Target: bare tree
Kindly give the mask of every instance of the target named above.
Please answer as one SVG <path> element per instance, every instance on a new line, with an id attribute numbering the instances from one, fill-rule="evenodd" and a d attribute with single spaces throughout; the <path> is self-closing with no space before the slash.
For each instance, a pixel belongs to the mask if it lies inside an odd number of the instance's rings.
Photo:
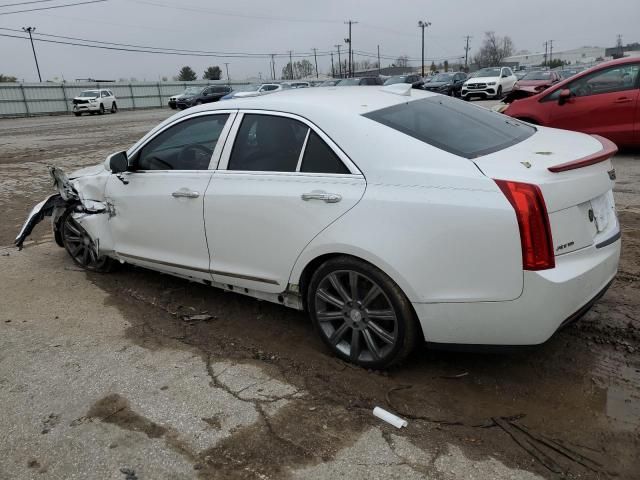
<path id="1" fill-rule="evenodd" d="M 514 46 L 513 42 L 509 36 L 499 37 L 493 31 L 485 32 L 485 37 L 479 52 L 474 57 L 474 62 L 480 67 L 486 67 L 499 65 L 503 59 L 512 55 L 514 50 Z"/>

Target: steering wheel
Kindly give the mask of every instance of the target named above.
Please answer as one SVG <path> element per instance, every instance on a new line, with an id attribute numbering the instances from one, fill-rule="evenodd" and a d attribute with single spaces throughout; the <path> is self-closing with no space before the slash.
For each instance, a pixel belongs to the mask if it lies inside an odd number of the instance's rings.
<path id="1" fill-rule="evenodd" d="M 186 166 L 192 164 L 191 167 L 195 166 L 198 168 L 186 168 L 189 169 L 194 169 L 203 170 L 208 168 L 213 151 L 200 144 L 188 145 L 180 151 L 177 160 L 177 164 L 180 166 Z"/>

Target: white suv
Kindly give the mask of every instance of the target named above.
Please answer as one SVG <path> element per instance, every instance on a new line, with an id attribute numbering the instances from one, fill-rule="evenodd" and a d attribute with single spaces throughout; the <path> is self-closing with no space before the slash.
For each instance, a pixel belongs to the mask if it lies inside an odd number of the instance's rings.
<path id="1" fill-rule="evenodd" d="M 498 99 L 512 90 L 517 78 L 513 73 L 511 69 L 507 67 L 488 67 L 475 72 L 463 85 L 461 91 L 461 95 L 464 100 L 469 100 L 475 96 L 487 99 L 492 98 Z"/>
<path id="2" fill-rule="evenodd" d="M 77 95 L 73 100 L 73 112 L 75 116 L 80 116 L 83 112 L 103 114 L 108 110 L 112 113 L 116 113 L 117 109 L 116 98 L 111 90 L 103 89 L 83 90 L 78 97 Z"/>

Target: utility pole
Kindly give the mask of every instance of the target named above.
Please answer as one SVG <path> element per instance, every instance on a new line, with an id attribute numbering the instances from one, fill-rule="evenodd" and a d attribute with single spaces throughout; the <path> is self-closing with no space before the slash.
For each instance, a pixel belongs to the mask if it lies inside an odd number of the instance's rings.
<path id="1" fill-rule="evenodd" d="M 33 52 L 37 70 L 40 83 L 42 81 L 38 63 L 36 54 L 32 37 L 32 32 L 33 32 L 37 29 L 34 27 L 23 27 L 22 29 L 29 34 L 30 39 Z"/>
<path id="2" fill-rule="evenodd" d="M 230 84 L 229 70 L 228 69 L 229 63 L 225 62 L 226 71 L 227 79 L 227 83 Z"/>
<path id="3" fill-rule="evenodd" d="M 317 49 L 315 48 L 313 48 L 314 56 L 315 65 L 316 75 L 317 80 L 319 77 L 317 61 Z"/>
<path id="4" fill-rule="evenodd" d="M 272 79 L 275 80 L 276 78 L 275 59 L 275 54 L 271 54 L 271 63 Z"/>
<path id="5" fill-rule="evenodd" d="M 353 75 L 353 60 L 352 37 L 352 25 L 359 23 L 356 21 L 349 20 L 344 23 L 349 25 L 348 34 L 348 39 L 345 39 L 345 43 L 348 43 L 349 48 L 348 67 L 349 76 L 352 77 Z"/>
<path id="6" fill-rule="evenodd" d="M 622 36 L 621 34 L 618 34 L 617 37 L 616 45 L 618 52 L 619 57 L 622 58 L 624 54 L 624 49 L 623 45 Z"/>
<path id="7" fill-rule="evenodd" d="M 464 38 L 466 38 L 465 55 L 465 71 L 468 71 L 468 53 L 470 49 L 469 44 L 470 37 L 471 39 L 472 37 L 468 35 Z"/>
<path id="8" fill-rule="evenodd" d="M 377 45 L 377 49 L 378 65 L 378 75 L 382 74 L 381 73 L 380 53 L 380 47 L 381 46 Z"/>
<path id="9" fill-rule="evenodd" d="M 547 63 L 548 47 L 548 43 L 546 40 L 544 43 L 545 50 L 544 57 L 544 64 L 546 67 Z"/>
<path id="10" fill-rule="evenodd" d="M 549 65 L 551 64 L 553 57 L 552 59 L 553 47 L 553 40 L 549 40 Z"/>
<path id="11" fill-rule="evenodd" d="M 338 56 L 339 70 L 339 77 L 342 78 L 342 68 L 340 52 L 341 45 L 334 45 L 337 49 Z"/>
<path id="12" fill-rule="evenodd" d="M 331 60 L 331 66 L 332 78 L 335 78 L 335 72 L 334 65 L 333 52 L 330 52 Z"/>
<path id="13" fill-rule="evenodd" d="M 426 76 L 425 75 L 424 62 L 424 42 L 425 28 L 431 25 L 431 23 L 429 22 L 424 21 L 420 20 L 418 23 L 418 27 L 421 28 L 422 32 L 422 67 L 421 71 L 422 73 L 422 77 Z"/>
<path id="14" fill-rule="evenodd" d="M 289 62 L 290 79 L 292 80 L 294 79 L 293 70 L 292 53 L 291 49 L 290 51 L 289 49 L 290 63 Z"/>

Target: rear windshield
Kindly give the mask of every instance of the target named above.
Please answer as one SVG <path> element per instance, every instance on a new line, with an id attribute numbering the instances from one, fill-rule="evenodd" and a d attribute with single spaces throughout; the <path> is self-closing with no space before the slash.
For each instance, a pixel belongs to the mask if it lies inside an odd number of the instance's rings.
<path id="1" fill-rule="evenodd" d="M 364 114 L 368 118 L 453 154 L 470 159 L 498 151 L 520 142 L 534 134 L 536 129 L 514 119 L 456 99 L 438 95 L 433 97 L 409 102 Z"/>

